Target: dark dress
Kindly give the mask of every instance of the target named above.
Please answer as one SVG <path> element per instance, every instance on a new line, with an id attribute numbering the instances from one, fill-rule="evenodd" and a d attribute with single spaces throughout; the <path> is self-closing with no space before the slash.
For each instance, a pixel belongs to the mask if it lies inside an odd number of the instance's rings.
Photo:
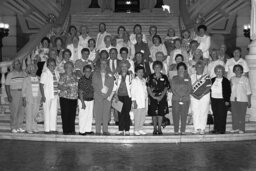
<path id="1" fill-rule="evenodd" d="M 164 115 L 169 113 L 168 107 L 167 96 L 167 92 L 160 102 L 154 99 L 149 95 L 149 99 L 148 114 L 150 116 L 164 116 Z M 150 75 L 147 83 L 147 87 L 150 88 L 151 88 L 152 92 L 155 93 L 156 96 L 161 96 L 161 95 L 165 88 L 170 88 L 170 86 L 167 75 L 161 74 L 161 78 L 157 79 L 155 73 Z"/>

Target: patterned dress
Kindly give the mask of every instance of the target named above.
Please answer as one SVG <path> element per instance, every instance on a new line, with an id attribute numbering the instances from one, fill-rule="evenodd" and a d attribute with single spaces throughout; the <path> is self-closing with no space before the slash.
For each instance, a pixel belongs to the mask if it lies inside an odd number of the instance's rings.
<path id="1" fill-rule="evenodd" d="M 155 73 L 150 75 L 147 83 L 147 87 L 150 88 L 155 95 L 156 96 L 161 96 L 165 88 L 170 88 L 170 83 L 169 85 L 168 77 L 162 73 L 160 78 L 157 78 Z M 149 100 L 148 115 L 151 116 L 164 116 L 164 115 L 169 113 L 168 107 L 167 96 L 167 92 L 159 103 L 156 99 L 153 99 L 149 94 Z"/>

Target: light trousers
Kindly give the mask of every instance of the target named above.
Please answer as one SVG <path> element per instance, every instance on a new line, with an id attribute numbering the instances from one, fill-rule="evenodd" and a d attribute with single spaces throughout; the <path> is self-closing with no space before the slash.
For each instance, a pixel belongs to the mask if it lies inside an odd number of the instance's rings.
<path id="1" fill-rule="evenodd" d="M 247 108 L 247 104 L 249 103 L 245 102 L 236 102 L 232 101 L 231 104 L 232 121 L 232 129 L 235 130 L 240 129 L 238 130 L 245 131 L 245 120 Z"/>
<path id="2" fill-rule="evenodd" d="M 145 117 L 147 112 L 146 108 L 143 108 L 139 109 L 133 109 L 134 115 L 134 127 L 135 131 L 138 131 L 143 130 L 143 125 L 145 121 Z"/>
<path id="3" fill-rule="evenodd" d="M 111 106 L 111 102 L 106 99 L 102 100 L 100 100 L 94 99 L 94 112 L 96 128 L 96 133 L 101 133 L 101 125 L 103 125 L 103 133 L 107 133 L 108 131 L 108 126 L 110 111 Z"/>
<path id="4" fill-rule="evenodd" d="M 207 120 L 210 104 L 210 93 L 209 93 L 205 95 L 199 100 L 191 96 L 191 109 L 193 118 L 193 122 L 194 128 L 195 130 L 202 129 L 200 130 L 205 130 L 207 124 Z"/>
<path id="5" fill-rule="evenodd" d="M 29 132 L 34 131 L 38 131 L 37 126 L 37 122 L 35 120 L 36 116 L 39 111 L 40 101 L 41 100 L 40 97 L 32 97 L 29 102 L 26 98 L 26 105 L 25 109 L 26 117 L 26 130 Z"/>
<path id="6" fill-rule="evenodd" d="M 22 95 L 21 91 L 17 90 L 11 90 L 12 102 L 10 104 L 10 109 L 11 115 L 10 117 L 11 121 L 10 123 L 11 129 L 18 129 L 23 127 L 24 115 L 25 117 L 24 109 L 22 101 Z"/>
<path id="7" fill-rule="evenodd" d="M 80 133 L 91 132 L 92 130 L 93 113 L 94 102 L 93 100 L 91 101 L 84 101 L 84 102 L 86 106 L 86 108 L 84 109 L 82 109 L 82 103 L 80 99 L 78 99 L 79 113 L 79 131 Z"/>
<path id="8" fill-rule="evenodd" d="M 45 103 L 43 103 L 44 115 L 44 131 L 47 132 L 52 131 L 56 131 L 56 126 L 57 122 L 56 124 L 57 114 L 58 96 L 54 96 L 54 98 L 52 99 L 46 99 Z"/>

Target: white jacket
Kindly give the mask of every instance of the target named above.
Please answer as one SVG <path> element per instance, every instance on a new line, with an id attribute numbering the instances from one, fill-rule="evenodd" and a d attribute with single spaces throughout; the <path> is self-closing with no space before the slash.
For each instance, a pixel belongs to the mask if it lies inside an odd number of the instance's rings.
<path id="1" fill-rule="evenodd" d="M 131 99 L 131 89 L 132 79 L 132 75 L 128 75 L 127 73 L 125 80 L 128 94 L 128 95 Z M 122 79 L 122 76 L 120 75 L 118 75 L 115 81 L 113 92 L 114 91 L 117 93 L 119 89 Z"/>
<path id="2" fill-rule="evenodd" d="M 137 77 L 132 80 L 131 89 L 131 95 L 132 101 L 136 101 L 137 105 L 138 110 L 139 109 L 144 108 L 146 108 L 146 101 L 148 100 L 146 100 L 148 96 L 146 84 L 146 79 L 145 81 L 144 77 L 142 81 L 141 79 Z"/>

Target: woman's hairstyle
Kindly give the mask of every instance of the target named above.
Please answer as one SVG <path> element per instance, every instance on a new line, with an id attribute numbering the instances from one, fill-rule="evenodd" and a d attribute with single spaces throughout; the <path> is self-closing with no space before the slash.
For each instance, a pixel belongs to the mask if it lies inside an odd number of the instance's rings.
<path id="1" fill-rule="evenodd" d="M 176 68 L 178 71 L 180 67 L 184 67 L 185 70 L 187 70 L 187 65 L 183 62 L 181 62 L 177 64 Z"/>
<path id="2" fill-rule="evenodd" d="M 196 44 L 199 45 L 198 41 L 194 40 L 193 39 L 190 43 L 190 47 L 192 44 Z"/>
<path id="3" fill-rule="evenodd" d="M 66 69 L 68 65 L 72 66 L 74 69 L 74 65 L 73 62 L 69 61 L 68 61 L 64 64 L 64 69 Z"/>
<path id="4" fill-rule="evenodd" d="M 157 31 L 157 26 L 155 25 L 150 25 L 149 29 L 149 33 L 152 28 L 156 29 L 156 33 Z"/>
<path id="5" fill-rule="evenodd" d="M 138 70 L 143 70 L 144 73 L 145 71 L 145 69 L 143 65 L 137 65 L 135 68 L 135 72 L 140 71 Z"/>
<path id="6" fill-rule="evenodd" d="M 174 34 L 175 37 L 175 30 L 173 28 L 169 28 L 167 31 L 167 36 L 171 36 L 169 34 L 169 30 L 172 30 Z"/>
<path id="7" fill-rule="evenodd" d="M 206 32 L 207 30 L 207 26 L 203 25 L 199 25 L 197 28 L 198 33 L 199 32 L 201 28 L 202 29 Z"/>
<path id="8" fill-rule="evenodd" d="M 109 53 L 105 50 L 101 50 L 103 51 L 100 51 L 100 58 L 103 59 L 101 57 L 104 52 L 107 56 L 107 59 L 109 57 Z"/>
<path id="9" fill-rule="evenodd" d="M 109 50 L 109 54 L 111 51 L 115 51 L 117 55 L 118 53 L 118 52 L 116 48 L 112 48 Z"/>
<path id="10" fill-rule="evenodd" d="M 65 49 L 62 53 L 63 58 L 65 53 L 69 53 L 70 56 L 72 56 L 72 52 L 68 49 Z"/>
<path id="11" fill-rule="evenodd" d="M 112 38 L 110 35 L 106 35 L 104 38 L 104 42 L 107 42 L 105 41 L 109 38 L 111 42 Z"/>
<path id="12" fill-rule="evenodd" d="M 182 42 L 180 38 L 176 38 L 175 40 L 174 38 L 174 45 L 176 42 L 180 42 L 181 45 Z"/>
<path id="13" fill-rule="evenodd" d="M 163 58 L 165 56 L 163 52 L 161 51 L 159 51 L 155 53 L 156 58 L 158 55 L 162 55 Z"/>
<path id="14" fill-rule="evenodd" d="M 133 32 L 134 32 L 136 27 L 137 27 L 141 28 L 139 29 L 142 30 L 142 26 L 139 24 L 135 24 L 133 28 Z"/>
<path id="15" fill-rule="evenodd" d="M 220 70 L 218 69 L 222 70 L 222 74 L 226 73 L 225 72 L 225 70 L 224 66 L 220 65 L 218 65 L 214 68 L 214 72 L 216 75 L 217 70 Z"/>
<path id="16" fill-rule="evenodd" d="M 162 70 L 163 66 L 163 63 L 160 61 L 154 61 L 153 64 L 153 68 L 154 70 L 155 66 L 159 65 Z"/>
<path id="17" fill-rule="evenodd" d="M 55 38 L 54 42 L 56 45 L 57 41 L 60 41 L 62 44 L 63 46 L 63 39 L 60 37 L 56 37 L 58 38 Z"/>
<path id="18" fill-rule="evenodd" d="M 82 28 L 86 28 L 86 32 L 88 35 L 89 31 L 89 30 L 87 26 L 83 24 L 82 24 L 79 29 L 80 33 L 82 33 Z"/>
<path id="19" fill-rule="evenodd" d="M 161 44 L 162 42 L 161 37 L 158 35 L 154 35 L 152 39 L 153 44 L 154 43 L 154 39 L 157 38 Z"/>
<path id="20" fill-rule="evenodd" d="M 95 39 L 92 38 L 88 40 L 88 45 L 90 41 L 93 41 L 96 46 L 96 42 Z"/>
<path id="21" fill-rule="evenodd" d="M 104 31 L 106 31 L 106 24 L 102 22 L 103 23 L 99 23 L 99 33 L 100 31 L 100 26 L 103 25 L 104 25 Z"/>
<path id="22" fill-rule="evenodd" d="M 22 61 L 18 59 L 15 59 L 12 64 L 13 68 L 15 64 L 17 61 L 22 67 Z"/>
<path id="23" fill-rule="evenodd" d="M 70 25 L 68 31 L 69 34 L 71 31 L 71 29 L 75 29 L 76 32 L 77 30 L 77 29 L 74 25 Z"/>
<path id="24" fill-rule="evenodd" d="M 237 50 L 240 51 L 241 54 L 242 50 L 240 47 L 235 47 L 233 50 L 233 52 Z"/>
<path id="25" fill-rule="evenodd" d="M 120 55 L 124 50 L 128 55 L 128 48 L 124 47 L 123 46 L 120 50 Z"/>
<path id="26" fill-rule="evenodd" d="M 141 52 L 139 51 L 135 53 L 135 58 L 137 54 L 141 54 L 143 58 L 143 56 L 144 54 Z"/>
<path id="27" fill-rule="evenodd" d="M 32 63 L 33 64 L 29 64 L 26 69 L 26 71 L 28 74 L 32 74 L 30 73 L 34 70 L 37 71 L 38 70 L 38 66 L 37 65 Z"/>
<path id="28" fill-rule="evenodd" d="M 87 66 L 86 64 L 83 68 L 83 72 L 85 72 L 86 69 L 90 69 L 92 72 L 92 66 L 87 64 Z"/>
<path id="29" fill-rule="evenodd" d="M 183 34 L 186 32 L 190 35 L 191 34 L 189 30 L 185 29 L 186 30 L 183 30 L 181 35 L 182 35 L 183 38 Z"/>
<path id="30" fill-rule="evenodd" d="M 90 55 L 90 50 L 88 48 L 84 48 L 81 50 L 81 54 L 85 52 L 88 52 Z"/>
<path id="31" fill-rule="evenodd" d="M 48 67 L 50 63 L 54 63 L 56 66 L 56 60 L 53 58 L 48 58 L 47 61 L 47 65 Z"/>
<path id="32" fill-rule="evenodd" d="M 131 65 L 130 64 L 128 60 L 121 60 L 119 64 L 120 67 L 124 66 L 123 65 L 127 66 L 128 70 L 129 69 Z"/>
<path id="33" fill-rule="evenodd" d="M 75 38 L 79 41 L 79 38 L 76 34 L 74 37 L 73 35 L 72 41 L 72 43 Z"/>
<path id="34" fill-rule="evenodd" d="M 205 64 L 204 61 L 200 59 L 196 64 L 195 67 L 197 68 L 199 66 L 203 66 L 204 68 Z"/>
<path id="35" fill-rule="evenodd" d="M 47 41 L 48 45 L 50 44 L 50 39 L 48 37 L 44 37 L 41 39 L 41 43 L 42 45 L 44 41 Z"/>
<path id="36" fill-rule="evenodd" d="M 243 74 L 243 66 L 239 64 L 235 65 L 233 68 L 233 72 L 235 72 L 236 68 L 240 68 L 240 69 L 242 72 Z"/>
<path id="37" fill-rule="evenodd" d="M 175 57 L 175 62 L 177 58 L 180 57 L 182 58 L 182 61 L 184 61 L 184 56 L 181 54 L 177 54 Z"/>
<path id="38" fill-rule="evenodd" d="M 126 28 L 125 27 L 121 25 L 121 26 L 118 27 L 117 32 L 119 35 L 120 29 L 124 29 L 122 30 L 126 31 Z"/>

